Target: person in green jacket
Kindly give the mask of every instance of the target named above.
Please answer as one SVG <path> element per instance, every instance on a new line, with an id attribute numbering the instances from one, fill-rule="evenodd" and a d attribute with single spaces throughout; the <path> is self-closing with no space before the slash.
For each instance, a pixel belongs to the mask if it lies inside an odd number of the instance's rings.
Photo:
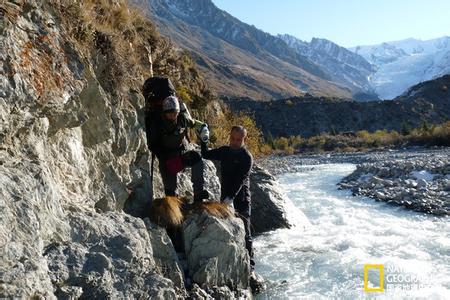
<path id="1" fill-rule="evenodd" d="M 187 167 L 191 167 L 191 177 L 194 193 L 194 203 L 198 203 L 209 197 L 209 193 L 204 189 L 204 179 L 203 174 L 204 164 L 201 156 L 199 152 L 187 148 L 189 143 L 187 138 L 188 128 L 193 128 L 198 131 L 207 124 L 192 118 L 184 103 L 181 103 L 176 96 L 169 96 L 162 101 L 162 111 L 159 119 L 152 122 L 147 130 L 147 141 L 151 149 L 158 159 L 159 163 L 159 168 L 163 182 L 166 196 L 176 196 L 177 180 L 177 174 Z"/>

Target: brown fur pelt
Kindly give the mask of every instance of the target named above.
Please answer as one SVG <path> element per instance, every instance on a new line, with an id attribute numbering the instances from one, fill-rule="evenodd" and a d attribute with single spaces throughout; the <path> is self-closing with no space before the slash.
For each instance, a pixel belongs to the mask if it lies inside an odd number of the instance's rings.
<path id="1" fill-rule="evenodd" d="M 167 196 L 166 197 L 154 199 L 150 211 L 150 220 L 159 225 L 168 228 L 179 227 L 183 221 L 185 216 L 191 213 L 205 212 L 210 215 L 220 218 L 225 219 L 231 218 L 235 215 L 228 205 L 223 203 L 214 201 L 201 203 L 202 204 L 195 204 L 192 206 L 187 205 L 189 199 Z M 184 208 L 189 208 L 185 210 Z"/>
<path id="2" fill-rule="evenodd" d="M 230 218 L 234 216 L 234 212 L 230 209 L 228 205 L 220 202 L 206 202 L 201 204 L 193 210 L 198 211 L 206 212 L 210 215 L 211 215 L 215 216 L 219 218 L 226 219 Z"/>
<path id="3" fill-rule="evenodd" d="M 183 202 L 179 198 L 167 196 L 163 198 L 158 198 L 153 200 L 150 212 L 150 220 L 155 223 L 161 226 L 168 227 L 175 227 L 180 225 L 183 221 L 183 215 L 182 208 Z"/>

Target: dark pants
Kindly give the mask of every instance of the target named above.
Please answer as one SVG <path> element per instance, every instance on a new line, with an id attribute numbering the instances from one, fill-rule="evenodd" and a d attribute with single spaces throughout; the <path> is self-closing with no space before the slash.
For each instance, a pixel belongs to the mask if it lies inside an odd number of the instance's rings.
<path id="1" fill-rule="evenodd" d="M 199 153 L 195 151 L 186 151 L 182 156 L 182 160 L 185 167 L 191 167 L 191 180 L 193 185 L 194 195 L 202 192 L 204 187 L 203 168 L 204 167 L 203 162 Z M 177 180 L 177 174 L 174 174 L 168 171 L 166 165 L 166 161 L 162 159 L 159 162 L 159 168 L 162 178 L 166 196 L 176 196 Z"/>
<path id="2" fill-rule="evenodd" d="M 249 254 L 250 258 L 250 267 L 253 272 L 255 264 L 253 257 L 254 256 L 253 251 L 252 243 L 251 228 L 251 203 L 244 194 L 242 189 L 235 198 L 233 202 L 234 207 L 239 217 L 243 220 L 245 231 L 245 238 L 246 248 Z"/>

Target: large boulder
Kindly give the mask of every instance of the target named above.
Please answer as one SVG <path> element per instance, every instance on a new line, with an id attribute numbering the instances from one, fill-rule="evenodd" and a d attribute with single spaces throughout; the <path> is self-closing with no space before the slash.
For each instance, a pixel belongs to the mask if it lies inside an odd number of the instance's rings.
<path id="1" fill-rule="evenodd" d="M 169 243 L 155 242 L 160 239 L 166 240 L 162 233 L 155 229 L 148 230 L 142 220 L 120 213 L 113 213 L 101 214 L 81 212 L 71 214 L 69 217 L 72 228 L 70 240 L 51 243 L 45 247 L 43 254 L 48 263 L 48 275 L 55 289 L 55 294 L 58 298 L 65 297 L 102 298 L 151 298 L 156 297 L 173 298 L 183 293 L 183 282 L 176 282 L 176 278 L 183 278 L 181 272 L 175 268 L 170 269 L 173 273 L 170 277 L 164 278 L 166 274 L 161 270 L 162 264 L 161 257 L 173 249 Z M 175 265 L 176 259 L 170 264 Z"/>
<path id="2" fill-rule="evenodd" d="M 193 282 L 204 288 L 211 288 L 215 286 L 228 286 L 231 290 L 235 291 L 247 289 L 249 285 L 249 256 L 245 246 L 245 233 L 242 220 L 238 218 L 234 217 L 227 219 L 222 219 L 203 213 L 195 213 L 187 218 L 183 225 L 183 233 L 188 269 L 188 274 Z"/>
<path id="3" fill-rule="evenodd" d="M 291 225 L 286 217 L 285 202 L 286 201 L 284 197 L 278 182 L 276 180 L 269 172 L 255 164 L 251 174 L 251 183 L 250 187 L 252 196 L 252 209 L 251 222 L 253 233 L 256 234 L 265 232 L 281 228 L 290 228 Z"/>
<path id="4" fill-rule="evenodd" d="M 2 246 L 2 255 L 0 269 L 2 283 L 0 285 L 0 297 L 13 297 L 78 298 L 137 298 L 156 297 L 173 298 L 184 294 L 183 275 L 179 268 L 176 268 L 177 262 L 173 255 L 168 257 L 173 248 L 164 232 L 150 225 L 146 226 L 142 220 L 121 213 L 113 212 L 102 214 L 90 211 L 72 209 L 65 217 L 68 227 L 64 228 L 49 241 L 44 240 L 31 214 L 30 230 L 34 230 L 35 234 L 24 235 L 23 228 L 28 224 L 22 223 L 15 223 L 16 229 L 12 231 L 12 240 Z M 169 265 L 171 274 L 166 273 Z M 23 222 L 28 222 L 24 217 Z"/>
<path id="5" fill-rule="evenodd" d="M 176 286 L 183 290 L 184 287 L 184 277 L 183 268 L 179 261 L 177 254 L 171 240 L 168 235 L 166 231 L 163 227 L 158 226 L 149 221 L 149 219 L 145 219 L 145 223 L 147 228 L 149 232 L 149 236 L 153 251 L 153 256 L 156 265 L 160 273 L 171 280 L 174 284 Z"/>

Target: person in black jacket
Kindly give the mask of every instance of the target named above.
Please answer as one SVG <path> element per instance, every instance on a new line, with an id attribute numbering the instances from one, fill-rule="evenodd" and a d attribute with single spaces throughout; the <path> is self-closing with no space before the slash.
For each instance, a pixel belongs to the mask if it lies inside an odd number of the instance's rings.
<path id="1" fill-rule="evenodd" d="M 209 150 L 205 142 L 201 143 L 201 151 L 203 158 L 211 160 L 218 160 L 221 164 L 221 201 L 228 204 L 233 207 L 243 221 L 245 229 L 245 237 L 246 247 L 249 253 L 251 270 L 253 271 L 254 267 L 252 241 L 250 224 L 251 212 L 250 177 L 250 173 L 253 162 L 252 154 L 245 148 L 245 140 L 247 136 L 247 132 L 245 128 L 241 126 L 233 126 L 230 133 L 230 138 L 229 145 Z"/>

